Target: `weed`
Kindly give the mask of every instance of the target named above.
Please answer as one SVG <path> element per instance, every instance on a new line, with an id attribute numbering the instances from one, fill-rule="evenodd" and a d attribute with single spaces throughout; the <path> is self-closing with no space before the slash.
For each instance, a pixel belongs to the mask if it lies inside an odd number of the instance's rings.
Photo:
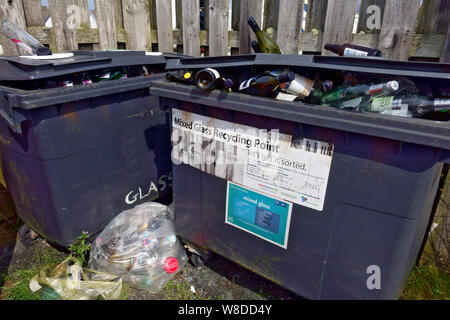
<path id="1" fill-rule="evenodd" d="M 88 232 L 84 231 L 83 231 L 81 235 L 77 238 L 76 238 L 75 242 L 68 247 L 69 251 L 70 251 L 70 255 L 79 260 L 82 266 L 86 266 L 87 265 L 89 252 L 91 248 L 91 244 L 88 242 L 89 236 Z"/>

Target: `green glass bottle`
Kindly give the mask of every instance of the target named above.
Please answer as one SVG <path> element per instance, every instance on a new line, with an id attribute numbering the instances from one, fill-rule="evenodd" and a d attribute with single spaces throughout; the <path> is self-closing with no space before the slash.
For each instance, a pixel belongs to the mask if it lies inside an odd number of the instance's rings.
<path id="1" fill-rule="evenodd" d="M 385 95 L 396 91 L 399 89 L 399 85 L 397 81 L 388 81 L 390 82 L 379 84 L 372 84 L 374 85 L 362 84 L 358 85 L 349 87 L 341 87 L 331 91 L 327 94 L 322 97 L 322 104 L 330 104 L 339 103 L 340 101 L 353 99 L 358 97 L 365 96 L 376 97 L 381 95 Z"/>
<path id="2" fill-rule="evenodd" d="M 275 41 L 263 33 L 256 21 L 253 17 L 249 17 L 248 19 L 248 23 L 252 29 L 255 33 L 259 50 L 263 53 L 282 54 L 281 50 Z"/>

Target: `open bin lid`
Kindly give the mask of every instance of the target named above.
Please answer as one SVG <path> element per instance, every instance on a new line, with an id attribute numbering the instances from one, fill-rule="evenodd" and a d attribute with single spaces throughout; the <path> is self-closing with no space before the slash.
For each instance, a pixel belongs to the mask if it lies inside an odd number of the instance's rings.
<path id="1" fill-rule="evenodd" d="M 350 57 L 330 56 L 308 55 L 289 55 L 267 54 L 252 54 L 248 55 L 238 55 L 200 58 L 167 60 L 166 70 L 189 69 L 198 69 L 207 67 L 214 68 L 219 68 L 249 66 L 260 66 L 264 65 L 298 67 L 315 68 L 334 70 L 341 70 L 400 76 L 407 76 L 433 78 L 450 79 L 450 63 L 417 62 L 388 60 L 377 57 Z"/>
<path id="2" fill-rule="evenodd" d="M 62 54 L 57 54 L 50 56 L 9 56 L 0 58 L 0 70 L 2 70 L 0 77 L 0 81 L 18 81 L 31 80 L 54 77 L 83 71 L 87 71 L 97 69 L 103 69 L 126 66 L 159 64 L 164 65 L 168 59 L 179 58 L 187 59 L 188 56 L 171 53 L 147 53 L 144 51 L 128 51 L 124 50 L 108 51 L 101 51 L 87 50 L 85 51 L 74 51 L 70 53 Z"/>

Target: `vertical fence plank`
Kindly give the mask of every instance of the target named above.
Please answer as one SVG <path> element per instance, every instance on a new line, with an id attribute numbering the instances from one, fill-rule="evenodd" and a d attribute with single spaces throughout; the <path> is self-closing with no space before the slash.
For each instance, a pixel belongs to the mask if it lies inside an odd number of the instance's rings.
<path id="1" fill-rule="evenodd" d="M 85 28 L 90 29 L 90 19 L 88 5 L 87 0 L 72 0 L 72 4 L 77 6 L 79 10 L 80 25 L 78 26 L 81 28 Z"/>
<path id="2" fill-rule="evenodd" d="M 185 54 L 195 56 L 200 56 L 200 40 L 199 36 L 200 28 L 200 4 L 199 0 L 192 0 L 190 1 L 182 1 L 182 17 L 183 39 L 183 49 Z"/>
<path id="3" fill-rule="evenodd" d="M 203 1 L 204 7 L 203 6 L 204 19 L 204 28 L 205 30 L 209 30 L 209 0 L 205 0 Z"/>
<path id="4" fill-rule="evenodd" d="M 99 35 L 99 41 L 100 49 L 117 49 L 117 42 L 116 31 L 115 18 L 114 7 L 109 0 L 95 0 L 95 5 L 97 16 L 97 23 Z"/>
<path id="5" fill-rule="evenodd" d="M 229 6 L 229 0 L 209 0 L 209 43 L 209 56 L 228 55 L 228 28 Z"/>
<path id="6" fill-rule="evenodd" d="M 314 29 L 316 29 L 323 32 L 325 28 L 325 23 L 328 1 L 329 0 L 308 0 L 308 9 L 305 27 L 305 32 L 310 32 Z"/>
<path id="7" fill-rule="evenodd" d="M 42 11 L 42 4 L 41 0 L 23 0 L 23 5 L 25 14 L 26 24 L 28 27 L 33 26 L 39 26 L 39 27 L 44 25 L 44 17 Z"/>
<path id="8" fill-rule="evenodd" d="M 383 18 L 383 22 L 380 34 L 378 47 L 383 53 L 384 58 L 397 60 L 407 60 L 416 24 L 416 22 L 420 6 L 420 0 L 387 0 Z"/>
<path id="9" fill-rule="evenodd" d="M 285 54 L 299 54 L 299 41 L 300 37 L 303 13 L 304 0 L 280 0 L 278 24 L 276 41 L 281 50 Z"/>
<path id="10" fill-rule="evenodd" d="M 172 16 L 171 1 L 165 0 L 156 0 L 156 15 L 157 23 L 158 45 L 159 51 L 164 52 L 173 52 L 173 37 Z"/>
<path id="11" fill-rule="evenodd" d="M 144 0 L 122 0 L 122 6 L 124 29 L 126 30 L 127 38 L 127 48 L 133 50 L 140 50 L 151 51 L 151 35 L 150 10 L 149 3 Z"/>
<path id="12" fill-rule="evenodd" d="M 450 18 L 450 0 L 423 0 L 423 3 L 420 9 L 419 14 L 418 24 L 417 28 L 416 33 L 423 34 L 446 34 Z"/>
<path id="13" fill-rule="evenodd" d="M 329 0 L 326 16 L 325 28 L 323 40 L 323 46 L 327 43 L 332 43 L 341 44 L 347 42 L 351 42 L 355 14 L 358 1 L 356 0 Z M 324 55 L 332 55 L 334 54 L 323 48 L 322 53 Z"/>
<path id="14" fill-rule="evenodd" d="M 26 24 L 23 5 L 21 1 L 13 1 L 9 3 L 8 1 L 0 1 L 0 17 L 1 21 L 5 20 L 6 18 L 13 23 L 23 28 L 26 28 Z M 13 42 L 4 36 L 0 34 L 0 42 L 2 46 L 3 55 L 10 55 L 25 54 L 24 50 L 19 50 Z"/>
<path id="15" fill-rule="evenodd" d="M 261 20 L 262 22 L 262 6 L 263 2 L 259 0 L 241 0 L 240 15 L 240 54 L 247 54 L 251 53 L 251 41 L 255 39 L 255 35 L 249 26 L 247 21 L 250 16 L 253 16 L 259 25 L 262 27 Z"/>
<path id="16" fill-rule="evenodd" d="M 48 0 L 49 8 L 52 21 L 52 42 L 51 46 L 54 45 L 56 52 L 65 52 L 78 49 L 76 34 L 76 26 L 71 23 L 68 23 L 68 16 L 67 11 L 69 5 L 71 5 L 71 0 Z"/>
<path id="17" fill-rule="evenodd" d="M 116 28 L 118 29 L 124 27 L 123 20 L 122 1 L 123 0 L 113 0 L 114 2 L 114 12 Z"/>
<path id="18" fill-rule="evenodd" d="M 381 28 L 384 9 L 386 4 L 386 0 L 362 0 L 360 8 L 357 32 L 372 33 L 379 33 Z"/>
<path id="19" fill-rule="evenodd" d="M 444 45 L 443 50 L 441 57 L 440 62 L 443 62 L 450 63 L 450 24 L 449 24 L 447 29 L 447 33 L 446 40 Z"/>

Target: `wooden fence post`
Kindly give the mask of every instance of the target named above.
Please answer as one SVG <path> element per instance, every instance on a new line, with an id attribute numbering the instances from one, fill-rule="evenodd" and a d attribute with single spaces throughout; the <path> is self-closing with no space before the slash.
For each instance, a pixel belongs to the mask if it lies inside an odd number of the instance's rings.
<path id="1" fill-rule="evenodd" d="M 200 28 L 200 4 L 199 0 L 193 0 L 189 1 L 182 1 L 182 15 L 183 49 L 185 54 L 195 56 L 200 56 L 200 40 L 199 36 Z"/>
<path id="2" fill-rule="evenodd" d="M 127 49 L 151 51 L 151 42 L 150 3 L 144 0 L 122 0 L 123 22 L 127 35 Z"/>
<path id="3" fill-rule="evenodd" d="M 302 24 L 304 0 L 280 0 L 279 14 L 276 41 L 281 50 L 285 54 L 299 54 L 299 43 Z"/>
<path id="4" fill-rule="evenodd" d="M 98 30 L 99 36 L 99 41 L 100 49 L 117 49 L 117 39 L 116 32 L 115 17 L 114 6 L 112 5 L 110 0 L 95 0 L 95 4 Z"/>
<path id="5" fill-rule="evenodd" d="M 209 56 L 228 55 L 228 28 L 229 6 L 229 0 L 209 0 L 209 32 L 208 30 L 209 38 Z"/>
<path id="6" fill-rule="evenodd" d="M 407 60 L 408 58 L 413 35 L 420 6 L 420 0 L 386 0 L 386 5 L 383 18 L 383 22 L 379 39 L 378 47 L 383 53 L 384 58 L 397 60 Z"/>
<path id="7" fill-rule="evenodd" d="M 156 0 L 156 13 L 157 23 L 158 45 L 158 50 L 161 52 L 173 52 L 173 35 L 172 16 L 171 1 L 165 0 Z"/>
<path id="8" fill-rule="evenodd" d="M 35 26 L 39 27 L 43 26 L 45 22 L 44 19 L 45 19 L 42 12 L 42 1 L 40 0 L 23 0 L 24 11 L 25 13 L 26 24 L 28 27 Z"/>
<path id="9" fill-rule="evenodd" d="M 71 3 L 70 0 L 48 0 L 49 8 L 52 21 L 52 36 L 51 47 L 55 47 L 56 52 L 65 52 L 78 49 L 78 46 L 76 34 L 76 26 L 68 22 L 69 17 L 67 13 L 68 7 Z"/>
<path id="10" fill-rule="evenodd" d="M 325 28 L 323 39 L 323 46 L 327 43 L 340 44 L 352 41 L 352 34 L 357 5 L 357 0 L 329 0 L 326 17 Z M 322 55 L 335 55 L 331 52 L 322 48 Z"/>
<path id="11" fill-rule="evenodd" d="M 256 38 L 253 32 L 250 28 L 247 21 L 250 16 L 253 16 L 258 24 L 262 27 L 261 20 L 262 22 L 262 1 L 258 0 L 241 0 L 240 15 L 240 54 L 248 54 L 252 52 L 250 42 Z"/>
<path id="12" fill-rule="evenodd" d="M 26 31 L 26 25 L 23 6 L 21 1 L 13 1 L 9 4 L 8 1 L 0 1 L 0 16 L 1 22 L 7 18 L 11 22 L 25 29 Z M 10 55 L 25 54 L 25 51 L 21 49 L 19 50 L 15 44 L 11 40 L 0 34 L 0 41 L 2 45 L 3 55 Z"/>

